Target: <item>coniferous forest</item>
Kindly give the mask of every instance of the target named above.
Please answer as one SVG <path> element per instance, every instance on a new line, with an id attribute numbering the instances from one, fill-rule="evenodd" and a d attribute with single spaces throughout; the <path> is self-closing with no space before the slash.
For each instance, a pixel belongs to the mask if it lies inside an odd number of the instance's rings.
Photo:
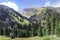
<path id="1" fill-rule="evenodd" d="M 38 8 L 34 9 L 36 8 L 31 8 L 30 10 L 28 9 L 23 9 L 25 10 L 29 10 L 25 12 L 28 12 L 30 14 L 26 14 L 31 16 L 28 18 L 25 16 L 24 16 L 21 14 L 17 12 L 11 8 L 8 7 L 3 5 L 0 5 L 0 35 L 3 36 L 9 37 L 13 39 L 14 38 L 26 38 L 38 36 L 38 37 L 42 37 L 47 36 L 47 37 L 51 35 L 53 39 L 55 37 L 53 36 L 60 37 L 60 12 L 56 11 L 57 8 L 49 7 L 51 8 L 46 7 Z M 51 40 L 47 38 L 47 39 L 44 40 Z M 22 11 L 22 13 L 23 13 L 23 12 Z M 33 13 L 33 14 L 32 15 L 32 13 Z"/>

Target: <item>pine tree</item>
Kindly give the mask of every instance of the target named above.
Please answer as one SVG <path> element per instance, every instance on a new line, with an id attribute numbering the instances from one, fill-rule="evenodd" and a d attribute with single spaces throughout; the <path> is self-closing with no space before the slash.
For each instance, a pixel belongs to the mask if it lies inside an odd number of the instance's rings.
<path id="1" fill-rule="evenodd" d="M 53 39 L 53 13 L 51 13 L 51 33 Z"/>
<path id="2" fill-rule="evenodd" d="M 31 22 L 31 33 L 32 33 L 31 35 L 33 38 L 34 34 L 34 27 Z"/>
<path id="3" fill-rule="evenodd" d="M 48 22 L 49 18 L 48 20 L 48 14 L 46 14 L 46 18 L 45 29 L 45 35 L 48 35 Z"/>

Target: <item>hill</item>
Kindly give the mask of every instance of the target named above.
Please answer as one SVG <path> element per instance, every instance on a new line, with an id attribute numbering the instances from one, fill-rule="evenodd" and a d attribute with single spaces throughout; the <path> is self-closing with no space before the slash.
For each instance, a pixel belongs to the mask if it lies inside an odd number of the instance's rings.
<path id="1" fill-rule="evenodd" d="M 15 37 L 19 36 L 17 37 L 22 36 L 24 36 L 22 37 L 26 36 L 26 32 L 28 32 L 25 30 L 31 30 L 32 23 L 34 25 L 36 24 L 34 23 L 27 18 L 23 16 L 11 8 L 8 7 L 4 5 L 0 5 L 0 35 L 2 35 L 11 36 L 11 35 Z M 21 36 L 20 33 L 20 32 L 22 32 Z M 27 29 L 28 28 L 30 29 Z M 14 31 L 14 32 L 13 33 L 13 31 Z"/>

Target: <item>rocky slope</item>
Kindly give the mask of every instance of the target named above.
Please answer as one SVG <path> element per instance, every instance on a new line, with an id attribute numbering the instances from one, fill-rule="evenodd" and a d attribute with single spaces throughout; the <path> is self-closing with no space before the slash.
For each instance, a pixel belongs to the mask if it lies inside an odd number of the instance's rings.
<path id="1" fill-rule="evenodd" d="M 30 21 L 31 23 L 31 21 L 17 12 L 11 8 L 8 7 L 3 5 L 0 5 L 0 21 L 5 24 L 9 22 L 10 23 L 14 22 L 12 23 L 17 22 L 19 24 L 25 25 L 23 24 L 29 24 Z"/>
<path id="2" fill-rule="evenodd" d="M 60 8 L 56 7 L 57 8 L 51 7 L 43 7 L 39 8 L 28 8 L 22 9 L 24 10 L 20 13 L 24 13 L 21 15 L 25 14 L 25 16 L 29 16 L 29 19 L 34 21 L 38 21 L 39 23 L 40 19 L 45 15 L 43 14 L 46 13 L 49 15 L 52 14 L 53 16 L 55 12 L 56 13 L 58 14 L 59 13 L 60 15 Z M 54 12 L 54 13 L 53 14 L 53 12 Z M 40 17 L 41 15 L 41 18 Z"/>

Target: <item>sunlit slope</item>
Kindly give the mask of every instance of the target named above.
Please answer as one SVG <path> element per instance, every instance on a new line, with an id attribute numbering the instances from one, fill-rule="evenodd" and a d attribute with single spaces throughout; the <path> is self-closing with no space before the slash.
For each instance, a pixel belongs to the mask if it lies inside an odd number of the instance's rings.
<path id="1" fill-rule="evenodd" d="M 50 17 L 50 15 L 53 15 L 54 16 L 55 13 L 56 15 L 60 13 L 58 11 L 59 9 L 56 8 L 53 8 L 53 7 L 41 7 L 41 8 L 26 8 L 22 11 L 23 14 L 25 14 L 26 17 L 27 15 L 30 16 L 30 20 L 37 21 L 39 22 L 41 19 L 44 19 L 44 17 L 46 17 L 47 16 L 47 17 Z M 48 16 L 47 15 L 48 15 Z"/>
<path id="2" fill-rule="evenodd" d="M 38 15 L 42 13 L 42 11 L 45 11 L 47 9 L 45 8 L 25 8 L 21 13 L 23 14 L 21 15 L 29 16 Z"/>
<path id="3" fill-rule="evenodd" d="M 1 9 L 0 10 L 0 14 L 1 18 L 0 16 L 1 21 L 6 21 L 7 18 L 9 22 L 12 21 L 12 22 L 16 22 L 23 25 L 26 24 L 27 25 L 32 21 L 28 21 L 30 20 L 28 19 L 17 12 L 11 8 L 8 7 L 3 5 L 0 5 Z"/>

